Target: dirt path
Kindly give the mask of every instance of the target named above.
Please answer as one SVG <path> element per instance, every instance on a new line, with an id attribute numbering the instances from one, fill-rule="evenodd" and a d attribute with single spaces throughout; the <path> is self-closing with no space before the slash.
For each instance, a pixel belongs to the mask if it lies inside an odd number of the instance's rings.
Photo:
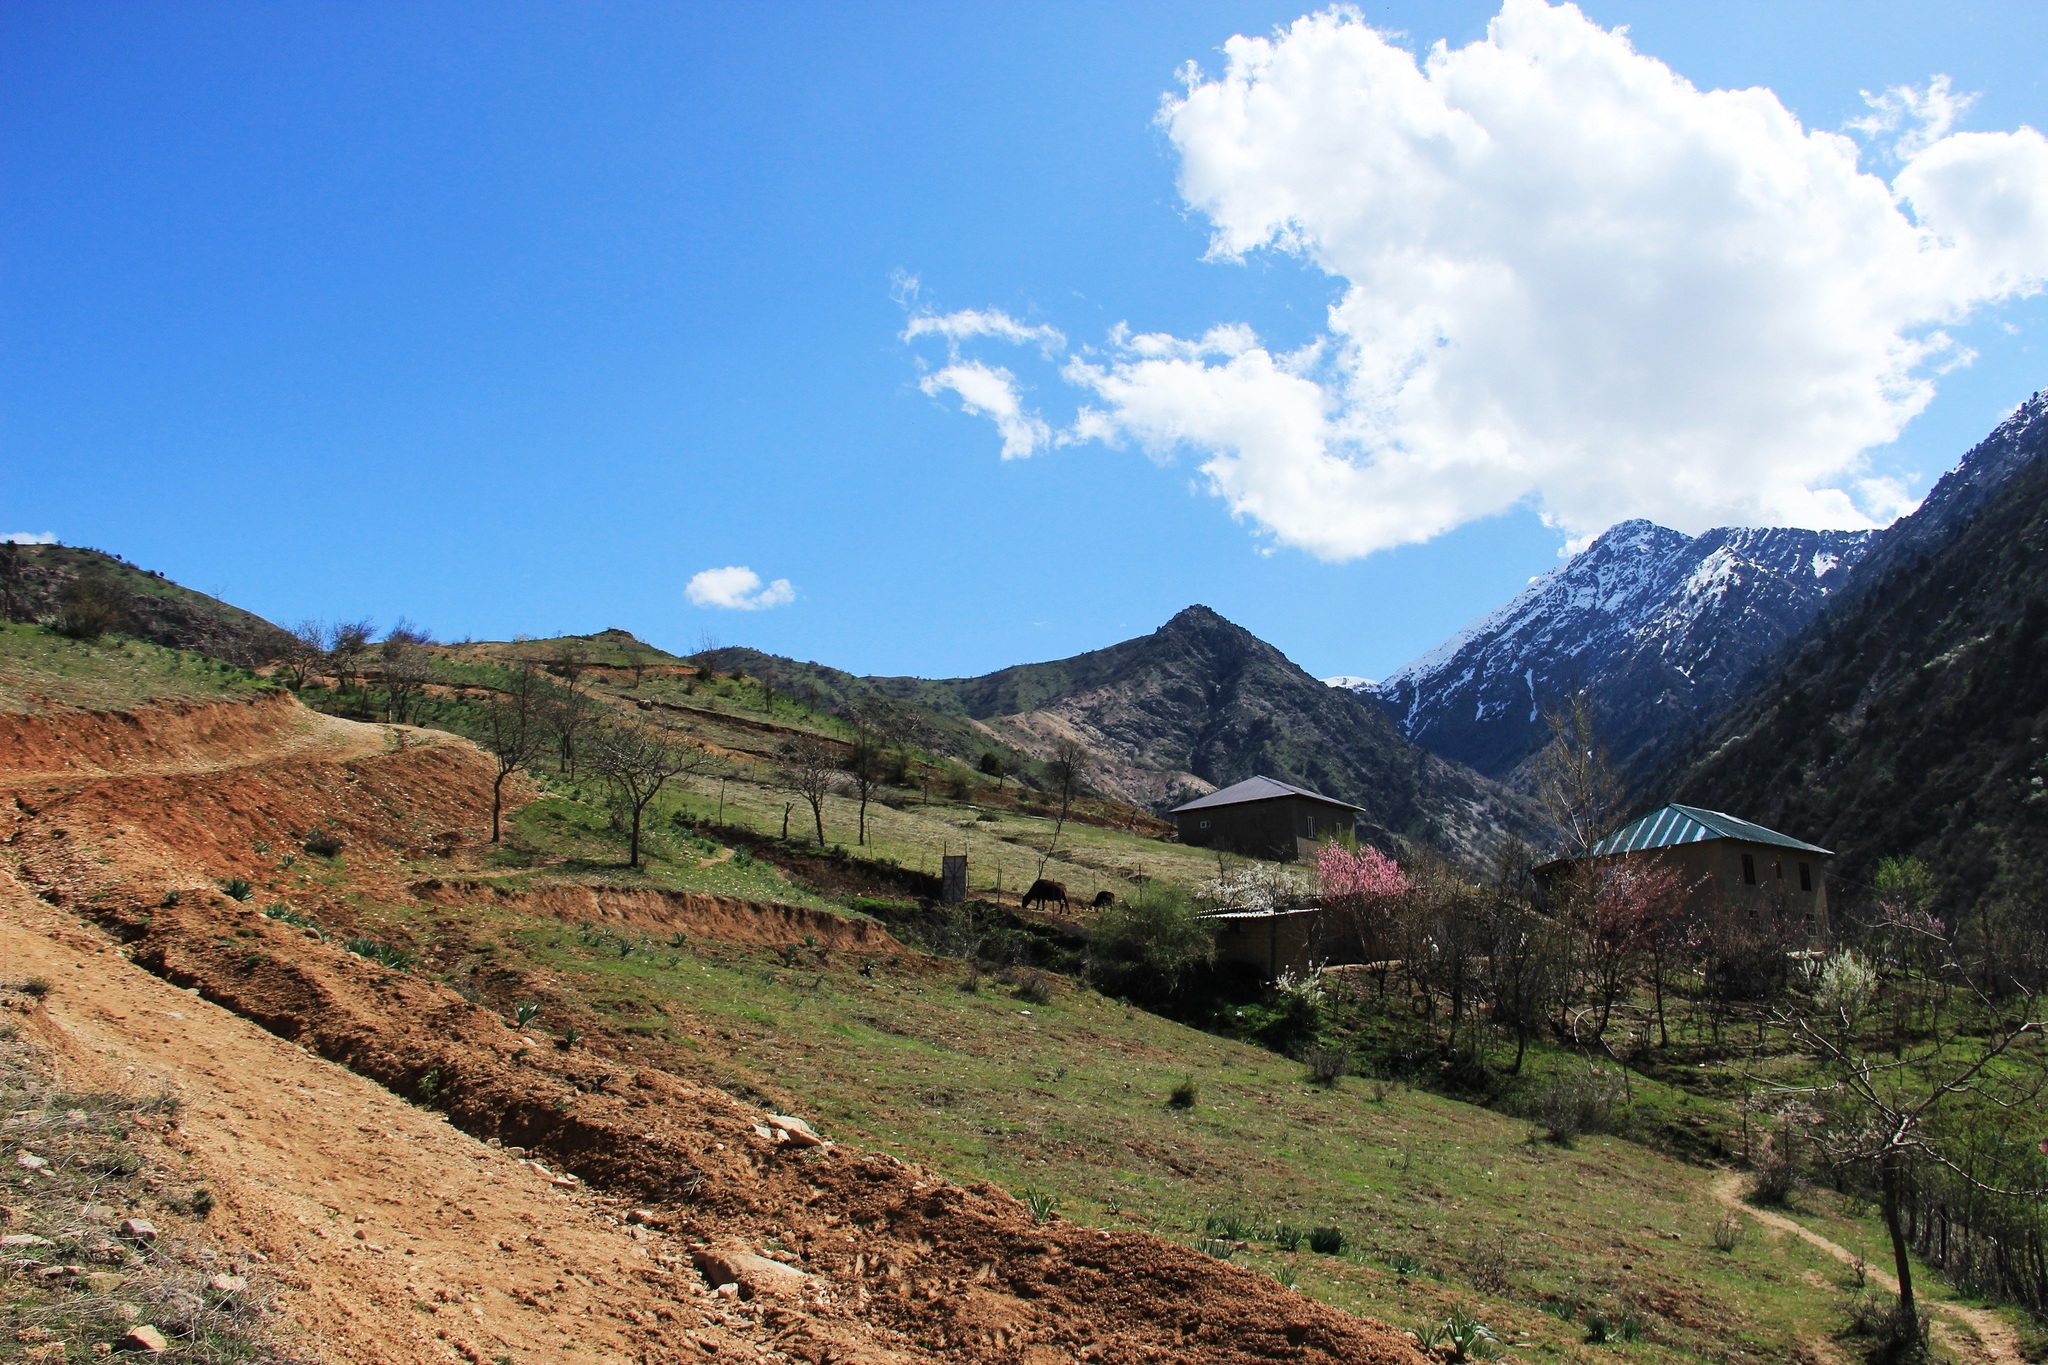
<path id="1" fill-rule="evenodd" d="M 112 777 L 166 777 L 208 774 L 302 758 L 316 758 L 344 762 L 399 747 L 451 742 L 451 735 L 407 726 L 359 723 L 296 707 L 285 724 L 239 752 L 201 756 L 170 751 L 154 762 L 70 763 L 59 769 L 33 770 L 0 767 L 0 791 L 44 786 L 67 790 Z"/>
<path id="2" fill-rule="evenodd" d="M 1946 1343 L 1952 1350 L 1960 1346 L 1966 1355 L 1993 1365 L 2027 1365 L 2014 1328 L 1989 1310 L 1915 1296 L 1922 1310 L 1944 1316 L 1966 1327 L 1973 1339 L 1965 1344 L 1952 1338 Z M 1849 1266 L 1858 1259 L 1855 1253 L 1782 1214 L 1747 1203 L 1741 1199 L 1742 1176 L 1730 1172 L 1714 1180 L 1711 1191 L 1718 1202 L 1775 1229 L 1794 1235 Z M 1869 1279 L 1890 1293 L 1897 1294 L 1899 1286 L 1895 1276 L 1870 1264 L 1865 1271 Z M 1945 1325 L 1937 1321 L 1933 1326 L 1938 1331 Z"/>
<path id="3" fill-rule="evenodd" d="M 696 1305 L 693 1276 L 671 1277 L 656 1262 L 666 1239 L 627 1227 L 588 1193 L 558 1189 L 532 1166 L 457 1132 L 441 1118 L 137 968 L 75 919 L 28 896 L 10 876 L 0 872 L 0 957 L 14 974 L 45 976 L 55 984 L 31 1026 L 83 1083 L 149 1090 L 165 1085 L 184 1100 L 178 1141 L 207 1174 L 219 1200 L 215 1225 L 262 1253 L 285 1286 L 285 1310 L 327 1360 L 405 1363 L 513 1359 L 589 1362 L 641 1359 L 649 1346 L 642 1319 L 751 1359 L 753 1349 Z"/>

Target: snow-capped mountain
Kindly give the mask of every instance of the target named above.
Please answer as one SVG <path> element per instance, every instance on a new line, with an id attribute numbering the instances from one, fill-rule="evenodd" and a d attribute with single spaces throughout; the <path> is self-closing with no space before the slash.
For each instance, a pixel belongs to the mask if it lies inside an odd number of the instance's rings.
<path id="1" fill-rule="evenodd" d="M 1351 689 L 1381 704 L 1418 745 L 1498 778 L 1509 778 L 1549 740 L 1543 712 L 1575 687 L 1590 688 L 1603 737 L 1616 763 L 1629 768 L 1647 747 L 1680 731 L 1727 700 L 1756 665 L 1802 629 L 1870 547 L 1874 533 L 1724 527 L 1694 538 L 1640 519 L 1615 525 L 1565 565 L 1535 580 L 1515 598 L 1377 684 L 1354 685 Z"/>

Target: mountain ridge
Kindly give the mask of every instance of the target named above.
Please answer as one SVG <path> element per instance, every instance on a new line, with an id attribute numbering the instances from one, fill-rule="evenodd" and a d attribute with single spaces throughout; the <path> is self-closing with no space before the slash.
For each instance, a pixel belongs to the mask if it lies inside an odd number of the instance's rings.
<path id="1" fill-rule="evenodd" d="M 1853 582 L 1760 682 L 1664 767 L 1657 780 L 1687 801 L 1734 803 L 1835 847 L 1845 876 L 1864 877 L 1884 855 L 1922 856 L 1958 896 L 2019 901 L 2048 891 L 2048 862 L 2048 390 L 2033 395 L 1940 481 L 1919 510 L 1887 532 Z"/>
<path id="2" fill-rule="evenodd" d="M 1155 631 L 1068 658 L 1017 665 L 968 678 L 857 677 L 749 651 L 720 650 L 712 657 L 717 667 L 766 668 L 828 686 L 850 710 L 894 704 L 967 724 L 992 745 L 1044 759 L 1064 740 L 1079 741 L 1091 756 L 1090 781 L 1107 795 L 1156 812 L 1258 772 L 1323 792 L 1363 807 L 1368 833 L 1385 841 L 1410 841 L 1474 863 L 1508 833 L 1539 842 L 1546 823 L 1527 800 L 1411 744 L 1373 703 L 1317 681 L 1273 646 L 1205 606 L 1193 604 Z"/>
<path id="3" fill-rule="evenodd" d="M 1718 528 L 1695 538 L 1641 519 L 1617 523 L 1572 559 L 1376 684 L 1353 689 L 1379 704 L 1413 742 L 1498 780 L 1526 785 L 1528 764 L 1550 739 L 1542 713 L 1579 687 L 1591 690 L 1603 733 L 1617 762 L 1629 768 L 1741 686 L 1755 667 L 1795 635 L 1848 576 L 1872 542 L 1872 533 L 1775 528 Z"/>

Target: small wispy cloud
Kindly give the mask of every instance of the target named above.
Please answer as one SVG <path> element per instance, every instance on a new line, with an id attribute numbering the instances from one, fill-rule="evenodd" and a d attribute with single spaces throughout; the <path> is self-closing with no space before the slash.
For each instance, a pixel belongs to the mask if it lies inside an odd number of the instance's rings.
<path id="1" fill-rule="evenodd" d="M 901 336 L 905 342 L 928 336 L 939 336 L 954 344 L 966 339 L 986 337 L 1021 345 L 1038 345 L 1049 350 L 1064 349 L 1067 340 L 1060 330 L 1049 325 L 1024 324 L 1000 309 L 965 309 L 947 313 L 919 313 L 910 318 Z"/>
<path id="2" fill-rule="evenodd" d="M 1049 423 L 1025 408 L 1015 379 L 1009 370 L 977 361 L 957 362 L 924 377 L 920 382 L 921 391 L 935 397 L 946 390 L 956 394 L 966 414 L 988 416 L 995 424 L 1002 439 L 1001 455 L 1005 459 L 1028 457 L 1054 440 Z"/>
<path id="3" fill-rule="evenodd" d="M 0 533 L 0 543 L 27 545 L 57 544 L 57 536 L 52 532 L 45 531 L 37 533 L 23 532 Z"/>
<path id="4" fill-rule="evenodd" d="M 759 610 L 784 605 L 794 600 L 795 590 L 789 579 L 778 579 L 765 583 L 755 571 L 745 566 L 727 566 L 703 570 L 692 576 L 686 587 L 686 596 L 693 605 L 734 610 Z"/>
<path id="5" fill-rule="evenodd" d="M 1893 86 L 1876 96 L 1867 91 L 1860 92 L 1871 113 L 1861 118 L 1849 120 L 1846 127 L 1875 141 L 1888 140 L 1895 157 L 1912 158 L 1950 134 L 1957 119 L 1977 100 L 1975 93 L 1954 94 L 1948 75 L 1934 75 L 1923 90 L 1907 85 Z"/>

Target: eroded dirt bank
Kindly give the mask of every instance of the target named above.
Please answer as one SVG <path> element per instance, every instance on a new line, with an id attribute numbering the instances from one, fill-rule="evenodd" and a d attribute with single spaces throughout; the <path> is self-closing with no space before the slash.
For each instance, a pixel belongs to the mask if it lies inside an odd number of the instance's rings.
<path id="1" fill-rule="evenodd" d="M 1418 1361 L 1398 1335 L 1284 1289 L 1271 1279 L 1142 1234 L 1038 1223 L 1003 1191 L 962 1187 L 894 1159 L 777 1137 L 791 1129 L 719 1090 L 591 1051 L 539 1045 L 446 987 L 377 965 L 218 894 L 220 878 L 277 881 L 277 865 L 248 851 L 323 827 L 347 837 L 350 885 L 369 896 L 477 896 L 454 875 L 421 884 L 402 859 L 457 855 L 486 819 L 487 760 L 458 741 L 392 747 L 382 727 L 351 727 L 316 746 L 252 742 L 237 764 L 208 759 L 179 770 L 158 751 L 133 775 L 79 774 L 21 794 L 9 840 L 20 880 L 0 880 L 0 928 L 7 960 L 31 963 L 56 982 L 42 1023 L 80 1065 L 160 1075 L 190 1092 L 190 1140 L 217 1171 L 228 1217 L 292 1275 L 292 1308 L 341 1359 L 799 1359 L 809 1361 Z M 527 894 L 564 916 L 688 916 L 699 932 L 776 943 L 802 932 L 785 908 L 578 887 Z M 570 1189 L 487 1142 L 516 1145 L 582 1178 Z M 643 1225 L 626 1225 L 623 1200 L 646 1209 Z M 738 1283 L 742 1298 L 713 1295 L 713 1282 Z"/>

